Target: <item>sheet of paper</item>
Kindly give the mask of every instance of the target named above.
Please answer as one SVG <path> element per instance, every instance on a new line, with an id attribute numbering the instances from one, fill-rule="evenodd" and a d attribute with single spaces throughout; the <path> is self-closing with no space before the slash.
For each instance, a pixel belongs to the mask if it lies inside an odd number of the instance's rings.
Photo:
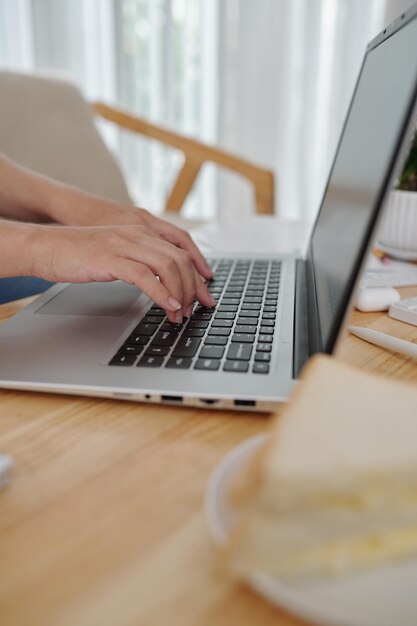
<path id="1" fill-rule="evenodd" d="M 193 237 L 206 255 L 225 252 L 236 254 L 246 253 L 259 254 L 278 254 L 284 256 L 304 256 L 311 230 L 311 222 L 296 220 L 290 220 L 269 216 L 256 216 L 243 219 L 238 222 L 212 222 L 204 225 L 192 231 Z"/>
<path id="2" fill-rule="evenodd" d="M 361 280 L 361 286 L 366 287 L 378 287 L 391 286 L 396 287 L 417 285 L 417 264 L 394 260 L 387 258 L 379 259 L 372 253 L 368 259 L 367 265 Z"/>

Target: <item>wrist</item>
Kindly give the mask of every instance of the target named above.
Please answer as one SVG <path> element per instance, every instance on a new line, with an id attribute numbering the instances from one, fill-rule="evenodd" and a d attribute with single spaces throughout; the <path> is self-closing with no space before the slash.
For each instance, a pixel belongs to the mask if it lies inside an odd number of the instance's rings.
<path id="1" fill-rule="evenodd" d="M 25 276 L 36 276 L 35 263 L 36 258 L 35 255 L 34 245 L 40 233 L 38 231 L 45 227 L 32 224 L 25 224 L 4 220 L 0 220 L 0 254 L 1 258 L 0 267 L 0 277 Z"/>

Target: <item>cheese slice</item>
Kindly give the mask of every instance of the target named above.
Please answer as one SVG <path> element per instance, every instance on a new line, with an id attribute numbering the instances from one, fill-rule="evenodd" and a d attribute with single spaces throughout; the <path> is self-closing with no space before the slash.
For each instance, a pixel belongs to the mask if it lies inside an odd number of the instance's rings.
<path id="1" fill-rule="evenodd" d="M 231 497 L 241 513 L 241 523 L 232 537 L 228 550 L 231 566 L 235 571 L 243 573 L 259 569 L 281 577 L 294 577 L 335 575 L 417 553 L 417 389 L 413 386 L 393 381 L 354 369 L 326 356 L 316 356 L 308 364 L 292 401 L 275 421 L 270 438 L 234 488 Z"/>

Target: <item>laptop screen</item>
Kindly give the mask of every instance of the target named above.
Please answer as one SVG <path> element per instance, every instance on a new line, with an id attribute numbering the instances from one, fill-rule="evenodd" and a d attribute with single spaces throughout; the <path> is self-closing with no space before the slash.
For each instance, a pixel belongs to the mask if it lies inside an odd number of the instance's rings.
<path id="1" fill-rule="evenodd" d="M 313 266 L 316 292 L 319 329 L 321 333 L 321 345 L 327 352 L 332 349 L 342 317 L 346 308 L 358 267 L 366 248 L 374 221 L 392 166 L 392 160 L 397 152 L 402 130 L 414 98 L 417 79 L 417 15 L 412 20 L 367 52 L 345 124 L 312 237 L 309 255 Z"/>

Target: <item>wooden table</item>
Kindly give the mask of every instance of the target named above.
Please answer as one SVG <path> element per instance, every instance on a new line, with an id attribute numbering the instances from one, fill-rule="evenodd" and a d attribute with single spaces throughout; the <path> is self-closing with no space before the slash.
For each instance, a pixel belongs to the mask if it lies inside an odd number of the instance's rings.
<path id="1" fill-rule="evenodd" d="M 243 440 L 268 428 L 270 417 L 255 414 L 172 408 L 115 401 L 0 390 L 0 451 L 14 455 L 16 464 L 12 483 L 0 496 L 0 623 L 5 626 L 137 626 L 148 625 L 193 626 L 298 625 L 302 622 L 271 606 L 242 585 L 229 580 L 219 569 L 204 520 L 202 506 L 205 487 L 210 473 L 226 452 Z M 350 336 L 343 339 L 337 358 L 392 377 L 417 382 L 417 363 L 385 351 Z M 417 341 L 417 328 L 390 319 L 384 314 L 362 314 L 355 312 L 351 322 L 388 331 L 407 339 Z M 4 320 L 23 306 L 21 302 L 0 306 L 0 320 Z M 402 296 L 417 294 L 417 289 L 406 289 Z"/>

